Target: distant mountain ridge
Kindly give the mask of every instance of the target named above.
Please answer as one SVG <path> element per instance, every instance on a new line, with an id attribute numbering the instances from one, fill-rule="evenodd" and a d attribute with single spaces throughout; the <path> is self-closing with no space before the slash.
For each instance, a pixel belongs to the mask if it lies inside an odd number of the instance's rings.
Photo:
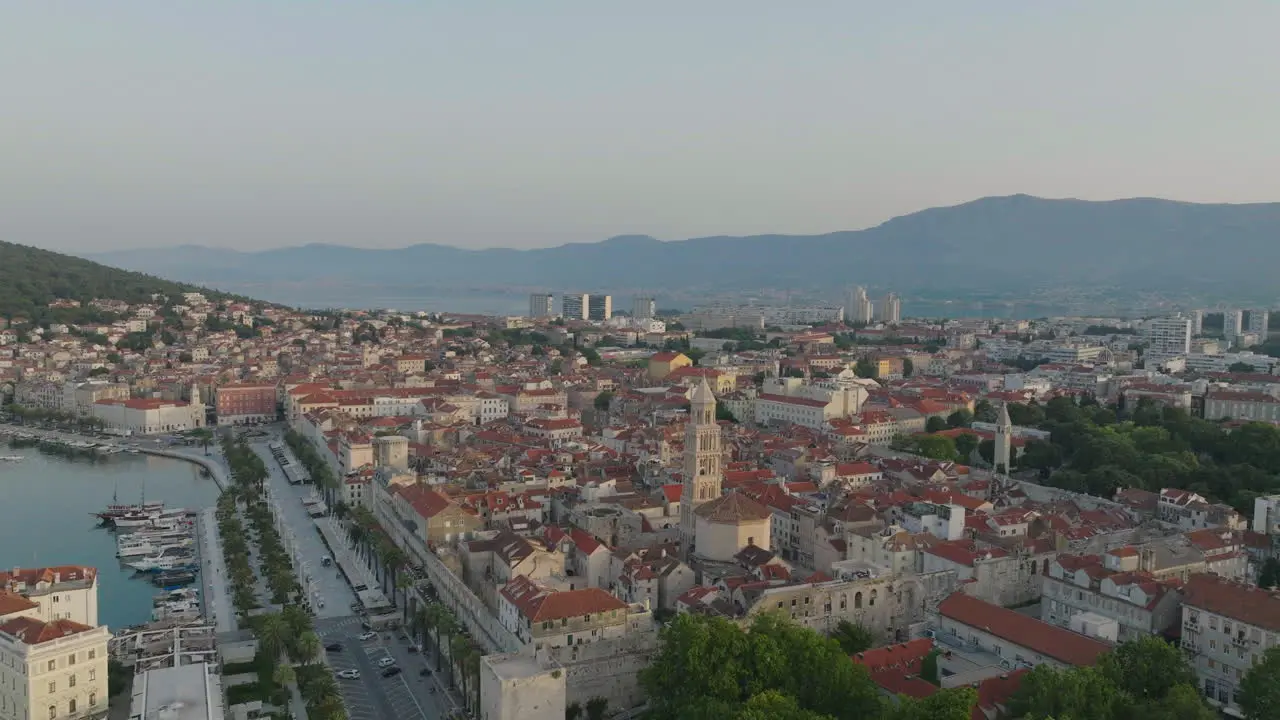
<path id="1" fill-rule="evenodd" d="M 1266 290 L 1274 286 L 1272 269 L 1280 263 L 1280 203 L 1202 204 L 1147 198 L 1095 201 L 1014 196 L 984 198 L 956 206 L 933 208 L 898 217 L 872 228 L 815 235 L 716 236 L 664 242 L 640 234 L 532 250 L 499 249 L 469 250 L 429 242 L 391 250 L 370 250 L 322 243 L 247 253 L 196 246 L 89 254 L 94 261 L 184 281 L 228 288 L 261 287 L 266 283 L 332 281 L 430 287 L 435 290 L 480 286 L 541 287 L 563 290 L 605 290 L 617 287 L 719 291 L 766 287 L 829 290 L 858 283 L 901 289 L 976 289 L 1015 285 L 1115 285 L 1173 289 L 1182 284 L 1220 284 L 1235 289 Z"/>

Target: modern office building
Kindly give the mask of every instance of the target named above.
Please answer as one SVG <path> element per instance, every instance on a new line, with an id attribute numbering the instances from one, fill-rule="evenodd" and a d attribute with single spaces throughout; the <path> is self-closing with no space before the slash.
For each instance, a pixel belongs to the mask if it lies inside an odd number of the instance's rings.
<path id="1" fill-rule="evenodd" d="M 1223 335 L 1225 339 L 1233 344 L 1237 343 L 1239 338 L 1243 333 L 1243 310 L 1234 309 L 1232 310 L 1225 310 L 1223 313 Z"/>
<path id="2" fill-rule="evenodd" d="M 223 720 L 224 714 L 220 674 L 216 666 L 203 662 L 186 665 L 153 669 L 139 675 L 134 679 L 129 718 L 179 718 L 183 720 Z"/>
<path id="3" fill-rule="evenodd" d="M 889 325 L 897 324 L 901 322 L 901 299 L 894 293 L 891 292 L 886 294 L 880 310 L 880 321 Z"/>
<path id="4" fill-rule="evenodd" d="M 1190 351 L 1193 324 L 1192 320 L 1179 314 L 1171 317 L 1151 319 L 1145 324 L 1143 330 L 1147 346 L 1145 357 L 1160 360 L 1187 355 Z"/>
<path id="5" fill-rule="evenodd" d="M 592 294 L 588 296 L 588 302 L 587 315 L 588 319 L 595 321 L 604 321 L 609 320 L 612 316 L 612 296 L 605 294 Z"/>
<path id="6" fill-rule="evenodd" d="M 656 300 L 652 297 L 634 297 L 632 303 L 632 317 L 639 320 L 650 319 L 656 317 Z"/>
<path id="7" fill-rule="evenodd" d="M 534 318 L 541 318 L 552 317 L 555 315 L 554 304 L 554 295 L 549 293 L 534 293 L 530 295 L 529 304 L 529 317 Z"/>
<path id="8" fill-rule="evenodd" d="M 851 323 L 868 324 L 874 319 L 873 306 L 864 287 L 859 286 L 852 289 L 847 293 L 845 301 L 845 320 Z"/>
<path id="9" fill-rule="evenodd" d="M 584 320 L 588 319 L 589 297 L 587 294 L 575 293 L 564 293 L 562 296 L 561 313 L 562 317 L 567 320 Z"/>

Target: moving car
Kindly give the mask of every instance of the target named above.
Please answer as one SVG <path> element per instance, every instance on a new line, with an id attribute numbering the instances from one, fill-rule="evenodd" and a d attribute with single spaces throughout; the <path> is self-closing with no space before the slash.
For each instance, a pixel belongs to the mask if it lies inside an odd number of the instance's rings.
<path id="1" fill-rule="evenodd" d="M 365 641 L 377 638 L 377 633 L 370 631 L 366 631 L 358 636 L 359 640 Z"/>
<path id="2" fill-rule="evenodd" d="M 341 651 L 343 647 L 342 643 L 338 642 L 334 642 L 325 645 L 324 648 L 327 651 L 332 652 L 336 652 Z"/>
<path id="3" fill-rule="evenodd" d="M 377 662 L 378 666 L 383 668 L 393 666 L 396 662 L 395 658 L 390 657 L 384 657 Z"/>
<path id="4" fill-rule="evenodd" d="M 399 667 L 388 667 L 381 673 L 384 678 L 389 678 L 397 675 L 401 673 L 402 669 Z"/>
<path id="5" fill-rule="evenodd" d="M 359 670 L 355 669 L 349 669 L 336 672 L 336 676 L 342 679 L 359 679 L 360 675 Z"/>

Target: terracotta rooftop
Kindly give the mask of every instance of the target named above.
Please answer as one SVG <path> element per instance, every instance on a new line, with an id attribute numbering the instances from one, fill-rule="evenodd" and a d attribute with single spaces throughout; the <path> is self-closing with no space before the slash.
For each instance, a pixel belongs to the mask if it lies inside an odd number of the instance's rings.
<path id="1" fill-rule="evenodd" d="M 1213 574 L 1195 574 L 1190 577 L 1184 588 L 1184 605 L 1220 615 L 1274 632 L 1280 632 L 1280 592 L 1269 591 L 1232 581 Z"/>
<path id="2" fill-rule="evenodd" d="M 694 513 L 712 523 L 729 524 L 765 520 L 771 516 L 771 511 L 764 506 L 739 492 L 731 492 L 720 497 L 707 502 L 695 509 Z"/>
<path id="3" fill-rule="evenodd" d="M 37 619 L 25 617 L 19 617 L 0 625 L 0 633 L 11 635 L 27 645 L 36 645 L 92 630 L 92 627 L 64 619 L 46 623 Z"/>
<path id="4" fill-rule="evenodd" d="M 1043 656 L 1072 666 L 1091 666 L 1097 662 L 1098 657 L 1112 649 L 1108 644 L 1041 621 L 1024 614 L 988 603 L 958 591 L 945 599 L 938 607 L 938 615 L 978 629 Z"/>

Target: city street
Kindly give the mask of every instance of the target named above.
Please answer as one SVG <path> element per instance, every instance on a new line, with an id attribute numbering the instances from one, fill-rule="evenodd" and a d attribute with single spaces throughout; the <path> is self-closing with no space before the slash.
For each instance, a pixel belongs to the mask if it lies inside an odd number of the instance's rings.
<path id="1" fill-rule="evenodd" d="M 321 561 L 329 552 L 302 501 L 311 496 L 315 489 L 312 485 L 291 485 L 264 442 L 251 444 L 254 451 L 261 457 L 269 472 L 268 493 L 278 518 L 283 521 L 280 533 L 287 550 L 291 549 L 296 567 L 300 568 L 302 577 L 311 579 L 304 583 L 317 618 L 331 618 L 352 615 L 351 604 L 356 601 L 356 596 L 336 566 L 322 567 Z"/>
<path id="2" fill-rule="evenodd" d="M 354 720 L 372 720 L 386 718 L 417 720 L 432 720 L 448 717 L 451 702 L 437 681 L 436 673 L 426 677 L 421 674 L 431 657 L 409 652 L 407 641 L 401 640 L 399 633 L 381 633 L 364 643 L 357 638 L 363 632 L 356 617 L 318 620 L 315 627 L 325 644 L 340 642 L 344 646 L 341 651 L 325 651 L 327 661 L 335 672 L 347 669 L 359 670 L 361 678 L 353 680 L 338 678 L 350 718 Z M 377 661 L 392 657 L 403 672 L 391 678 L 383 678 Z"/>

